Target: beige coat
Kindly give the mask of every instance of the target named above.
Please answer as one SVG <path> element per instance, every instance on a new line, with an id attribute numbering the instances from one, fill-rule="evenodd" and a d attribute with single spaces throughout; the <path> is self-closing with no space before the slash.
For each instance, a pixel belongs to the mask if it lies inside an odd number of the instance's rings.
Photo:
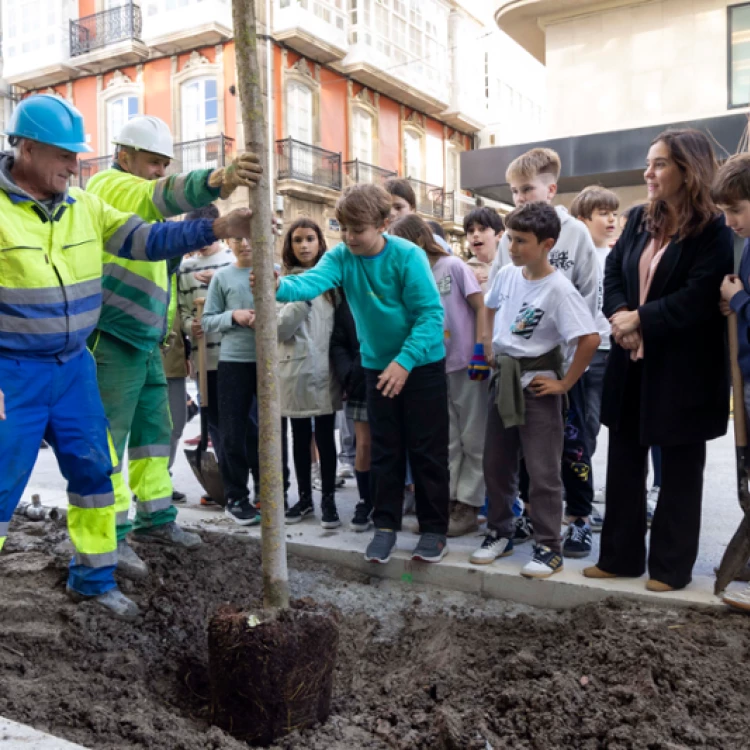
<path id="1" fill-rule="evenodd" d="M 331 365 L 329 351 L 334 322 L 334 307 L 323 294 L 310 302 L 295 302 L 279 304 L 277 314 L 279 349 L 279 385 L 281 410 L 282 416 L 300 418 L 334 413 L 342 408 L 342 390 Z"/>

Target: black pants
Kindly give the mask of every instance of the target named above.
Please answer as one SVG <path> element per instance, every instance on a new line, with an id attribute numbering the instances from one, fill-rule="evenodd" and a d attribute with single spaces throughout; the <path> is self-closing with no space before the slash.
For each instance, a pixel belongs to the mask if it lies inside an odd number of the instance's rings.
<path id="1" fill-rule="evenodd" d="M 641 576 L 646 568 L 646 490 L 648 446 L 641 445 L 639 437 L 641 367 L 631 365 L 624 398 L 623 417 L 618 430 L 610 429 L 606 487 L 607 509 L 601 537 L 601 547 L 598 565 L 602 570 L 624 576 Z M 701 442 L 678 446 L 662 446 L 662 486 L 652 523 L 648 567 L 650 577 L 676 588 L 682 588 L 691 582 L 692 571 L 698 552 L 706 443 Z"/>
<path id="2" fill-rule="evenodd" d="M 592 511 L 594 495 L 593 481 L 586 429 L 586 397 L 583 379 L 579 380 L 568 393 L 568 410 L 565 423 L 562 465 L 562 477 L 565 497 L 566 515 L 577 517 L 588 517 Z"/>
<path id="3" fill-rule="evenodd" d="M 335 442 L 335 413 L 314 417 L 315 426 L 314 433 L 316 443 L 320 457 L 320 464 L 322 487 L 323 494 L 333 494 L 335 490 L 337 459 L 337 454 Z M 293 455 L 299 495 L 310 495 L 312 491 L 311 478 L 311 442 L 313 434 L 312 418 L 290 418 L 292 431 Z"/>
<path id="4" fill-rule="evenodd" d="M 448 446 L 449 428 L 447 384 L 444 359 L 435 363 L 413 368 L 400 395 L 391 398 L 385 397 L 376 387 L 380 371 L 365 369 L 367 392 L 368 417 L 371 433 L 371 495 L 374 508 L 373 520 L 377 528 L 401 530 L 407 449 L 415 486 L 416 510 L 421 532 L 445 534 L 448 526 L 449 502 Z"/>
<path id="5" fill-rule="evenodd" d="M 221 435 L 221 448 L 219 460 L 226 500 L 239 500 L 249 497 L 248 478 L 251 472 L 255 486 L 259 486 L 258 434 L 257 427 L 252 421 L 251 412 L 256 395 L 257 385 L 255 363 L 220 362 L 218 372 L 218 389 L 219 420 Z M 285 487 L 288 487 L 288 463 L 285 438 L 286 426 L 282 420 L 282 440 L 283 462 L 285 469 Z"/>

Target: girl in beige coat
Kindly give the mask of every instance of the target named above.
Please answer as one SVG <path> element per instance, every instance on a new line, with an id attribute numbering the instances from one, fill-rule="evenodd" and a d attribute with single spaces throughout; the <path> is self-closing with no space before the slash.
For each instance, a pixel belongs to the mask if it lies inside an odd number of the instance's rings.
<path id="1" fill-rule="evenodd" d="M 337 293 L 330 291 L 310 301 L 280 304 L 278 309 L 279 373 L 280 402 L 282 415 L 290 418 L 292 428 L 293 452 L 299 499 L 286 513 L 286 523 L 296 523 L 313 513 L 311 441 L 314 436 L 320 457 L 322 487 L 321 524 L 323 528 L 335 528 L 341 525 L 335 502 L 335 487 L 337 458 L 334 433 L 336 412 L 341 409 L 341 388 L 331 366 L 329 353 Z M 304 218 L 294 221 L 285 237 L 282 254 L 284 274 L 300 273 L 316 265 L 326 250 L 326 244 L 320 228 L 313 220 Z"/>

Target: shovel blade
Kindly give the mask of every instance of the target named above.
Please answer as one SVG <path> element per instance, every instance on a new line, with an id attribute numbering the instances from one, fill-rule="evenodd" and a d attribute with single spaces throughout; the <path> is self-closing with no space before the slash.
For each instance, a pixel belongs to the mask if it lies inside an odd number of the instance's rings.
<path id="1" fill-rule="evenodd" d="M 184 454 L 196 478 L 207 493 L 216 503 L 224 508 L 225 502 L 223 484 L 218 464 L 214 453 L 198 449 L 185 449 Z"/>
<path id="2" fill-rule="evenodd" d="M 717 572 L 717 578 L 714 589 L 715 594 L 719 594 L 742 572 L 750 558 L 750 514 L 746 513 L 739 527 L 730 541 L 726 549 Z"/>

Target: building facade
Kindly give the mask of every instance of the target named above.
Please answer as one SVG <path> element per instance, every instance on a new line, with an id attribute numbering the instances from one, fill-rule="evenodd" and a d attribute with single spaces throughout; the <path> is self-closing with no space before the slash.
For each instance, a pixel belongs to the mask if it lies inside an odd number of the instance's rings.
<path id="1" fill-rule="evenodd" d="M 547 142 L 559 151 L 563 160 L 562 202 L 590 181 L 617 189 L 625 205 L 645 198 L 642 177 L 645 155 L 652 139 L 667 126 L 694 126 L 711 133 L 724 152 L 734 153 L 742 140 L 750 98 L 750 3 L 724 0 L 588 0 L 507 0 L 496 4 L 495 19 L 500 28 L 546 66 L 548 90 L 546 121 Z M 503 200 L 510 196 L 502 176 L 510 160 L 533 145 L 547 145 L 531 137 L 516 147 L 496 150 L 464 160 L 464 186 Z M 479 184 L 494 181 L 494 186 Z"/>
<path id="2" fill-rule="evenodd" d="M 339 240 L 333 205 L 346 186 L 358 182 L 379 182 L 397 174 L 411 179 L 422 215 L 441 222 L 455 244 L 460 244 L 463 214 L 475 204 L 474 196 L 460 189 L 460 154 L 472 148 L 487 112 L 481 40 L 487 29 L 462 0 L 258 0 L 260 43 L 274 175 L 270 199 L 285 227 L 301 214 L 318 220 L 331 243 Z M 22 93 L 53 92 L 73 102 L 83 114 L 93 155 L 81 161 L 80 184 L 112 161 L 112 139 L 128 119 L 138 114 L 154 114 L 169 123 L 177 144 L 174 169 L 222 166 L 244 141 L 235 91 L 236 76 L 230 0 L 2 0 L 4 79 Z"/>

